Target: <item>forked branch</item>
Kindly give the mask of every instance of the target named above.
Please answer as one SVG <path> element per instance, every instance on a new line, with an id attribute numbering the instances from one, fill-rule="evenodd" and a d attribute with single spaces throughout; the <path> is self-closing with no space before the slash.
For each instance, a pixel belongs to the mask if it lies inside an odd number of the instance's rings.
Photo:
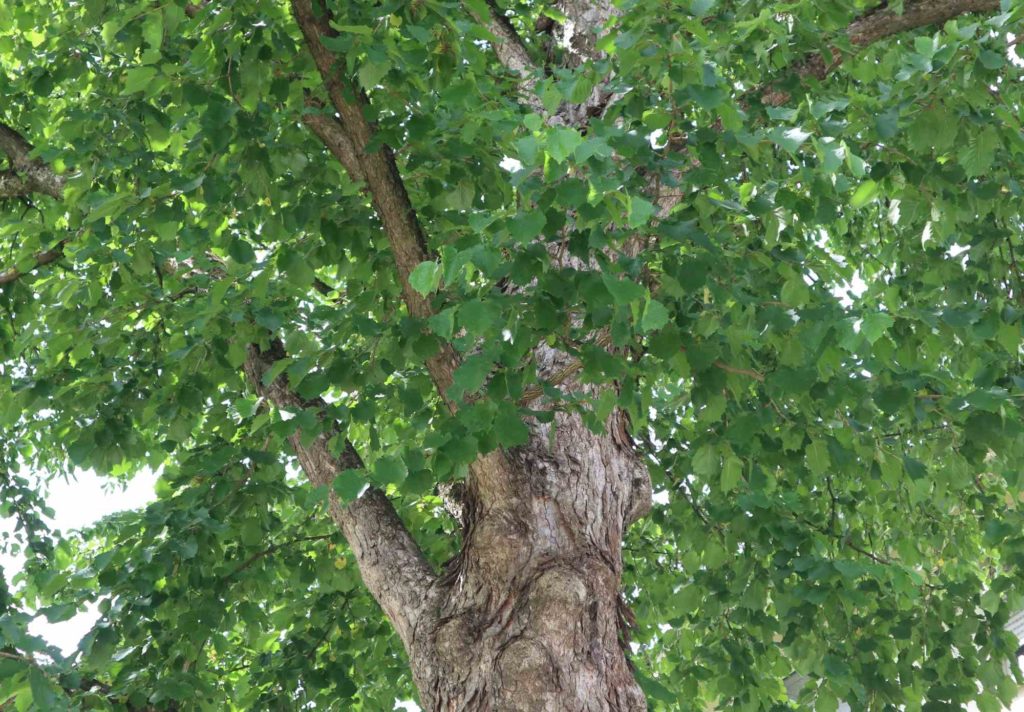
<path id="1" fill-rule="evenodd" d="M 292 0 L 293 13 L 323 81 L 324 87 L 338 116 L 336 125 L 312 115 L 306 120 L 329 149 L 339 158 L 354 180 L 365 181 L 375 210 L 383 225 L 395 263 L 404 301 L 411 316 L 424 319 L 434 314 L 429 301 L 410 286 L 409 275 L 420 263 L 430 258 L 425 236 L 400 175 L 392 149 L 386 145 L 371 151 L 366 150 L 376 131 L 367 119 L 368 101 L 361 89 L 350 82 L 344 59 L 330 52 L 321 39 L 337 35 L 329 23 L 326 8 L 314 8 L 311 0 Z M 459 360 L 450 346 L 446 345 L 427 361 L 427 367 L 441 397 L 453 412 L 457 405 L 446 395 Z"/>

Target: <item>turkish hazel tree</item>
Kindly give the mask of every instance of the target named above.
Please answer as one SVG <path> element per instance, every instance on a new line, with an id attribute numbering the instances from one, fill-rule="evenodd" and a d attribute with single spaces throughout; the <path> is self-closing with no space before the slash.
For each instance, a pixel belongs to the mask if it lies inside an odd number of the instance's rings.
<path id="1" fill-rule="evenodd" d="M 15 527 L 2 545 L 27 561 L 0 591 L 0 710 L 388 710 L 401 698 L 432 711 L 604 711 L 811 708 L 893 710 L 997 709 L 1015 694 L 1017 641 L 1003 626 L 1021 604 L 1024 552 L 1022 317 L 1022 76 L 1017 40 L 1024 8 L 1006 0 L 799 1 L 701 0 L 309 0 L 25 2 L 0 4 L 0 509 Z M 81 467 L 122 483 L 141 470 L 159 471 L 155 502 L 72 533 L 47 526 L 46 477 L 68 477 Z M 71 656 L 29 632 L 34 618 L 58 622 L 96 606 L 101 617 Z M 783 681 L 794 672 L 810 679 L 790 702 Z"/>

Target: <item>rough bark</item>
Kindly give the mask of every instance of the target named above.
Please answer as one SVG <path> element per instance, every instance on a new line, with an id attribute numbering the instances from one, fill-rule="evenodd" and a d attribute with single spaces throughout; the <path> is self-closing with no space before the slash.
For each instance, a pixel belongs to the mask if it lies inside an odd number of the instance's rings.
<path id="1" fill-rule="evenodd" d="M 635 496 L 636 481 L 646 481 L 646 472 L 627 442 L 620 442 L 615 435 L 596 435 L 587 430 L 576 415 L 559 413 L 552 425 L 533 424 L 530 444 L 509 453 L 519 496 L 485 510 L 470 510 L 463 552 L 443 576 L 440 615 L 429 634 L 435 657 L 429 686 L 420 685 L 422 704 L 429 710 L 637 710 L 647 709 L 626 657 L 620 624 L 621 541 L 626 526 L 646 505 Z M 613 434 L 622 424 L 611 422 Z"/>
<path id="2" fill-rule="evenodd" d="M 345 506 L 333 491 L 329 489 L 329 512 L 349 542 L 367 588 L 384 609 L 406 647 L 410 649 L 416 627 L 426 615 L 430 601 L 427 594 L 437 578 L 383 492 L 371 487 L 353 502 Z M 302 400 L 290 387 L 284 374 L 265 384 L 265 375 L 275 362 L 287 356 L 279 340 L 274 339 L 266 348 L 249 344 L 244 370 L 258 394 L 278 407 L 295 411 L 313 409 L 321 416 L 322 430 L 308 443 L 303 441 L 303 432 L 298 429 L 288 438 L 311 484 L 330 488 L 336 477 L 346 470 L 363 468 L 363 463 L 351 443 L 346 440 L 340 456 L 332 452 L 327 443 L 339 433 L 334 422 L 322 420 L 326 405 L 322 400 Z"/>

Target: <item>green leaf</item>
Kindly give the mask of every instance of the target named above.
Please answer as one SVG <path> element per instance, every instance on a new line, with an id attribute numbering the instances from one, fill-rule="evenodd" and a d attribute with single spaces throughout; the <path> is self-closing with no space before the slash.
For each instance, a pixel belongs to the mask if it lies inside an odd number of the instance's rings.
<path id="1" fill-rule="evenodd" d="M 429 327 L 432 332 L 444 339 L 450 339 L 454 333 L 455 309 L 450 307 L 430 317 L 427 321 Z"/>
<path id="2" fill-rule="evenodd" d="M 35 706 L 40 710 L 56 710 L 59 702 L 59 694 L 56 687 L 38 667 L 32 667 L 29 672 L 29 682 L 32 695 L 32 700 Z"/>
<path id="3" fill-rule="evenodd" d="M 627 221 L 628 226 L 635 229 L 645 225 L 656 211 L 656 207 L 650 202 L 638 196 L 629 196 L 629 211 Z"/>
<path id="4" fill-rule="evenodd" d="M 88 458 L 92 452 L 96 449 L 96 443 L 90 434 L 84 434 L 71 443 L 67 448 L 68 457 L 74 465 L 81 466 L 87 464 Z"/>
<path id="5" fill-rule="evenodd" d="M 669 318 L 669 313 L 665 306 L 657 300 L 651 299 L 648 302 L 644 311 L 640 326 L 642 331 L 649 332 L 657 330 L 665 326 Z"/>
<path id="6" fill-rule="evenodd" d="M 522 420 L 515 407 L 508 403 L 503 403 L 499 408 L 494 424 L 496 434 L 501 445 L 508 448 L 524 445 L 529 441 L 529 430 Z"/>
<path id="7" fill-rule="evenodd" d="M 514 142 L 519 160 L 525 165 L 532 165 L 536 163 L 537 157 L 541 147 L 540 141 L 534 136 L 528 136 L 518 139 Z"/>
<path id="8" fill-rule="evenodd" d="M 144 66 L 130 69 L 125 72 L 125 79 L 124 88 L 122 93 L 129 94 L 143 90 L 147 88 L 156 76 L 157 71 L 154 67 Z"/>
<path id="9" fill-rule="evenodd" d="M 374 463 L 373 470 L 373 478 L 375 482 L 382 484 L 399 484 L 408 476 L 408 471 L 404 461 L 400 457 L 394 456 L 383 456 Z"/>
<path id="10" fill-rule="evenodd" d="M 964 148 L 959 152 L 959 161 L 969 176 L 973 177 L 985 174 L 991 167 L 995 157 L 995 152 L 999 145 L 999 138 L 997 133 L 990 125 L 979 132 L 972 134 Z"/>
<path id="11" fill-rule="evenodd" d="M 367 484 L 364 470 L 346 469 L 337 475 L 332 484 L 332 489 L 344 503 L 348 503 L 354 501 L 361 493 Z"/>
<path id="12" fill-rule="evenodd" d="M 378 85 L 378 84 L 391 69 L 391 63 L 388 61 L 365 61 L 360 66 L 358 72 L 358 76 L 360 84 L 364 89 L 371 89 Z"/>
<path id="13" fill-rule="evenodd" d="M 74 604 L 57 604 L 39 610 L 46 618 L 49 623 L 57 623 L 69 620 L 77 614 L 79 608 Z"/>
<path id="14" fill-rule="evenodd" d="M 647 292 L 645 288 L 633 281 L 627 278 L 618 279 L 606 273 L 602 274 L 602 281 L 616 304 L 628 304 L 637 301 L 646 297 Z"/>
<path id="15" fill-rule="evenodd" d="M 551 130 L 546 137 L 546 148 L 547 152 L 556 162 L 561 163 L 571 156 L 577 147 L 583 143 L 583 139 L 579 132 L 575 129 L 566 127 L 560 127 Z"/>
<path id="16" fill-rule="evenodd" d="M 340 32 L 353 34 L 370 37 L 374 33 L 373 28 L 360 25 L 334 25 L 332 26 Z"/>
<path id="17" fill-rule="evenodd" d="M 457 313 L 459 324 L 471 334 L 482 336 L 495 331 L 501 326 L 501 319 L 502 313 L 500 304 L 493 300 L 484 300 L 476 299 L 467 301 L 460 306 Z"/>
<path id="18" fill-rule="evenodd" d="M 720 457 L 718 452 L 714 446 L 708 442 L 697 449 L 692 458 L 692 466 L 694 473 L 699 475 L 710 476 L 718 474 L 720 467 Z"/>
<path id="19" fill-rule="evenodd" d="M 868 339 L 869 343 L 874 344 L 895 322 L 894 318 L 889 314 L 885 312 L 874 312 L 864 316 L 860 329 L 861 333 Z"/>
<path id="20" fill-rule="evenodd" d="M 651 699 L 674 704 L 678 701 L 678 697 L 659 682 L 640 673 L 636 674 L 637 681 L 644 693 Z"/>
<path id="21" fill-rule="evenodd" d="M 820 440 L 813 440 L 805 449 L 805 458 L 808 469 L 815 475 L 821 475 L 825 474 L 830 470 L 831 464 L 831 460 L 826 441 Z"/>
<path id="22" fill-rule="evenodd" d="M 413 289 L 423 296 L 427 296 L 435 291 L 439 287 L 442 271 L 440 265 L 433 261 L 424 261 L 417 265 L 412 271 L 409 276 L 409 282 Z"/>
<path id="23" fill-rule="evenodd" d="M 477 354 L 465 360 L 453 375 L 453 385 L 449 391 L 452 398 L 459 399 L 466 394 L 473 393 L 481 388 L 489 375 L 493 365 L 491 359 L 482 354 Z"/>
<path id="24" fill-rule="evenodd" d="M 297 286 L 303 287 L 308 286 L 314 281 L 316 275 L 314 271 L 310 266 L 307 258 L 296 251 L 292 250 L 287 250 L 278 255 L 277 262 L 279 270 L 283 271 L 288 277 L 290 282 Z"/>
<path id="25" fill-rule="evenodd" d="M 769 134 L 769 138 L 777 145 L 790 153 L 796 153 L 809 136 L 811 134 L 798 127 L 793 127 L 788 129 L 778 128 L 772 130 Z"/>
<path id="26" fill-rule="evenodd" d="M 509 232 L 513 240 L 522 243 L 526 243 L 531 241 L 540 235 L 546 223 L 546 219 L 543 212 L 539 210 L 534 210 L 529 212 L 517 215 L 509 224 Z"/>
<path id="27" fill-rule="evenodd" d="M 781 294 L 782 301 L 789 305 L 796 307 L 800 307 L 806 304 L 810 297 L 809 289 L 802 276 L 796 275 L 787 280 L 782 287 Z"/>
<path id="28" fill-rule="evenodd" d="M 869 179 L 861 183 L 851 196 L 850 201 L 851 206 L 855 208 L 860 208 L 866 205 L 877 197 L 879 185 L 873 180 Z"/>
<path id="29" fill-rule="evenodd" d="M 151 50 L 159 50 L 163 42 L 164 24 L 163 14 L 159 9 L 147 14 L 143 23 L 143 37 Z"/>
<path id="30" fill-rule="evenodd" d="M 229 243 L 228 250 L 229 255 L 235 260 L 243 264 L 247 264 L 256 261 L 256 256 L 255 251 L 247 241 L 239 238 L 235 238 Z"/>
<path id="31" fill-rule="evenodd" d="M 725 458 L 722 468 L 721 474 L 720 485 L 723 491 L 732 491 L 739 485 L 742 480 L 743 468 L 743 462 L 737 457 L 730 455 Z"/>

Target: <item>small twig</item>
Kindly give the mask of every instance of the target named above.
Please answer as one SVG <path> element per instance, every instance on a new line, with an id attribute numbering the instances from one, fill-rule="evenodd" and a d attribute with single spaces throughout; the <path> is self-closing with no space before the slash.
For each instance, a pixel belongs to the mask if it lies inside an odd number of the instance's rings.
<path id="1" fill-rule="evenodd" d="M 334 536 L 333 534 L 318 535 L 299 537 L 288 541 L 273 545 L 261 551 L 254 554 L 229 574 L 225 576 L 223 580 L 230 580 L 243 571 L 250 567 L 260 559 L 270 555 L 285 547 L 298 543 L 328 539 Z"/>
<path id="2" fill-rule="evenodd" d="M 757 371 L 732 366 L 721 361 L 716 360 L 712 365 L 724 371 L 735 374 L 747 376 L 763 383 L 765 380 L 765 376 Z"/>
<path id="3" fill-rule="evenodd" d="M 1012 240 L 1008 235 L 1007 237 L 1007 244 L 1010 257 L 1010 262 L 1017 277 L 1019 288 L 1021 290 L 1018 295 L 1018 301 L 1024 301 L 1024 279 L 1015 257 Z"/>

